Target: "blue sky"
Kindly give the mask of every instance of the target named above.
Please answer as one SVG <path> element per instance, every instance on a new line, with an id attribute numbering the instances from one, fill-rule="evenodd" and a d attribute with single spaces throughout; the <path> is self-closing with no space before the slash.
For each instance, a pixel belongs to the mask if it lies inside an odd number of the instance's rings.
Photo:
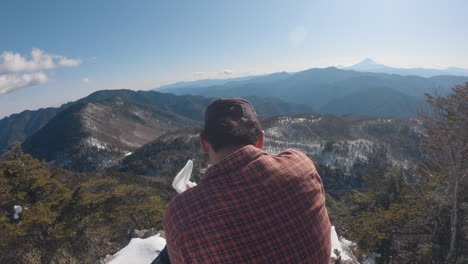
<path id="1" fill-rule="evenodd" d="M 289 0 L 223 1 L 219 0 L 175 1 L 66 0 L 16 1 L 3 1 L 0 5 L 0 88 L 0 118 L 27 109 L 59 105 L 82 97 L 96 90 L 124 88 L 138 90 L 151 89 L 171 82 L 211 78 L 224 78 L 284 71 L 296 71 L 309 68 L 354 64 L 367 57 L 387 65 L 398 67 L 457 67 L 468 68 L 468 20 L 466 16 L 468 1 L 398 1 L 337 1 Z"/>

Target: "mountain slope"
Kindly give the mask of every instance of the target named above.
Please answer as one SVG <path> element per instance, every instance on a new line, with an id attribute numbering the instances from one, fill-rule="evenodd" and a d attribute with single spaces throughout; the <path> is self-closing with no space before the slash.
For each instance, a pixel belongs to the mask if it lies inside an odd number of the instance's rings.
<path id="1" fill-rule="evenodd" d="M 325 188 L 337 190 L 355 188 L 361 188 L 363 179 L 371 170 L 378 171 L 384 171 L 392 167 L 413 168 L 421 159 L 418 149 L 418 145 L 422 136 L 420 123 L 415 120 L 394 118 L 388 119 L 376 118 L 378 119 L 350 120 L 327 115 L 300 115 L 292 117 L 288 116 L 272 118 L 264 123 L 266 137 L 265 144 L 265 151 L 274 154 L 289 148 L 298 149 L 311 157 L 324 181 Z"/>
<path id="2" fill-rule="evenodd" d="M 46 108 L 33 111 L 24 111 L 18 114 L 14 114 L 8 117 L 6 117 L 0 120 L 0 153 L 4 150 L 9 146 L 15 142 L 21 142 L 28 136 L 32 134 L 39 129 L 61 110 L 57 108 Z"/>
<path id="3" fill-rule="evenodd" d="M 198 126 L 197 122 L 161 107 L 139 103 L 126 99 L 117 97 L 106 100 L 90 103 L 81 103 L 75 104 L 60 113 L 23 143 L 24 151 L 31 154 L 37 158 L 45 159 L 75 170 L 84 171 L 101 170 L 112 165 L 117 160 L 125 155 L 168 131 L 183 127 Z"/>
<path id="4" fill-rule="evenodd" d="M 33 111 L 26 111 L 3 118 L 0 122 L 0 152 L 2 152 L 10 145 L 14 142 L 21 142 L 34 133 L 47 123 L 50 119 L 60 112 L 75 104 L 87 102 L 95 102 L 108 99 L 114 97 L 118 97 L 127 98 L 144 104 L 157 105 L 171 107 L 176 112 L 183 115 L 187 115 L 196 120 L 201 120 L 203 115 L 199 113 L 205 105 L 209 103 L 211 99 L 206 98 L 189 96 L 181 97 L 170 94 L 166 94 L 153 91 L 136 91 L 121 89 L 123 90 L 103 90 L 95 92 L 83 98 L 76 101 L 67 103 L 57 108 L 52 107 Z M 203 101 L 198 111 L 193 112 L 191 108 Z"/>
<path id="5" fill-rule="evenodd" d="M 381 149 L 390 154 L 388 151 L 392 148 L 396 151 L 392 155 L 392 163 L 407 166 L 410 161 L 416 161 L 419 157 L 416 150 L 419 140 L 423 135 L 421 131 L 421 125 L 418 121 L 413 119 L 387 118 L 379 118 L 355 120 L 350 120 L 330 115 L 314 114 L 304 114 L 302 115 L 275 117 L 268 119 L 264 123 L 266 137 L 265 146 L 269 152 L 274 153 L 286 148 L 296 148 L 304 152 L 320 156 L 324 159 L 327 157 L 326 152 L 353 155 L 360 159 L 364 158 L 374 150 L 377 150 L 376 146 L 381 146 Z M 326 163 L 332 167 L 338 164 L 329 160 Z M 340 166 L 349 165 L 350 160 L 344 160 Z M 357 150 L 360 148 L 368 154 L 363 155 L 359 154 Z M 347 143 L 354 142 L 359 144 L 352 147 Z M 343 147 L 346 145 L 350 147 L 345 151 Z"/>
<path id="6" fill-rule="evenodd" d="M 143 91 L 118 90 L 116 91 L 100 91 L 92 94 L 86 98 L 70 104 L 36 132 L 26 139 L 23 145 L 24 150 L 37 158 L 44 159 L 74 170 L 83 171 L 102 170 L 113 165 L 127 154 L 167 132 L 186 127 L 201 127 L 205 108 L 215 99 L 195 96 L 179 96 L 151 91 L 147 92 Z M 278 99 L 255 97 L 247 97 L 257 109 L 260 116 L 266 116 L 288 114 L 296 114 L 302 112 L 310 112 L 306 106 L 288 104 Z"/>
<path id="7" fill-rule="evenodd" d="M 351 120 L 330 115 L 312 114 L 299 114 L 301 115 L 273 117 L 261 121 L 265 131 L 265 144 L 264 149 L 271 154 L 276 154 L 286 149 L 291 148 L 297 149 L 309 155 L 317 166 L 327 185 L 331 184 L 335 188 L 348 188 L 352 186 L 357 187 L 361 178 L 371 169 L 380 169 L 390 166 L 397 166 L 405 168 L 412 168 L 420 159 L 418 148 L 419 141 L 423 135 L 421 131 L 421 124 L 415 120 L 411 119 L 387 118 Z M 156 181 L 165 183 L 169 186 L 173 177 L 184 165 L 188 159 L 194 160 L 194 178 L 196 182 L 209 164 L 207 155 L 200 152 L 198 135 L 199 131 L 195 129 L 182 129 L 175 132 L 171 132 L 145 145 L 121 161 L 114 169 L 126 172 L 149 176 Z M 337 181 L 336 176 L 342 180 Z"/>
<path id="8" fill-rule="evenodd" d="M 170 132 L 143 146 L 121 161 L 117 166 L 111 169 L 126 172 L 155 177 L 157 181 L 166 183 L 169 187 L 174 175 L 184 166 L 188 159 L 194 160 L 193 179 L 196 181 L 200 179 L 201 172 L 209 163 L 207 154 L 201 153 L 198 135 L 201 129 L 193 128 L 189 129 L 182 129 L 174 132 Z"/>
<path id="9" fill-rule="evenodd" d="M 352 114 L 367 116 L 385 117 L 386 116 L 401 117 L 409 115 L 416 115 L 421 108 L 424 102 L 413 97 L 409 96 L 390 88 L 384 87 L 377 87 L 358 91 L 354 93 L 332 100 L 320 109 L 320 112 L 337 115 Z"/>

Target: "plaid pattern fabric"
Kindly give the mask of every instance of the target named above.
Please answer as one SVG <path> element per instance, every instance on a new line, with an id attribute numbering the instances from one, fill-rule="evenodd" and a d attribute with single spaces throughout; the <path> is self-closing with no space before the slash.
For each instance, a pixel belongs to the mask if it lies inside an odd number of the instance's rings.
<path id="1" fill-rule="evenodd" d="M 163 220 L 169 254 L 172 263 L 201 263 L 205 264 L 218 263 L 329 263 L 331 251 L 330 224 L 325 204 L 325 194 L 321 180 L 311 160 L 301 152 L 293 150 L 287 150 L 276 156 L 269 155 L 256 147 L 249 145 L 233 153 L 219 163 L 209 168 L 198 185 L 175 197 L 168 206 Z"/>

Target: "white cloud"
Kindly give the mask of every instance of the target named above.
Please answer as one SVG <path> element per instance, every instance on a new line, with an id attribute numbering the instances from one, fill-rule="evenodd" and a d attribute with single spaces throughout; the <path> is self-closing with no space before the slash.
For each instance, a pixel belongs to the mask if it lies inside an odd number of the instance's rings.
<path id="1" fill-rule="evenodd" d="M 192 76 L 198 76 L 196 77 L 200 76 L 203 76 L 209 74 L 206 72 L 196 72 L 192 74 L 194 75 Z"/>
<path id="2" fill-rule="evenodd" d="M 233 71 L 229 69 L 225 69 L 221 72 L 217 74 L 220 75 L 229 75 L 233 73 Z"/>
<path id="3" fill-rule="evenodd" d="M 35 72 L 43 70 L 54 69 L 60 67 L 72 67 L 80 65 L 82 63 L 81 60 L 75 59 L 71 59 L 60 55 L 48 54 L 43 51 L 39 49 L 33 49 L 31 53 L 31 58 L 29 59 L 25 57 L 18 53 L 14 53 L 9 51 L 4 51 L 0 56 L 0 74 L 16 73 Z"/>
<path id="4" fill-rule="evenodd" d="M 77 66 L 81 64 L 81 62 L 80 60 L 70 59 L 63 57 L 64 58 L 60 58 L 59 62 L 58 60 L 58 65 L 62 67 L 73 67 Z"/>
<path id="5" fill-rule="evenodd" d="M 42 72 L 35 72 L 37 73 L 14 74 L 0 74 L 0 94 L 5 94 L 17 89 L 29 86 L 37 85 L 48 82 L 48 76 Z"/>
<path id="6" fill-rule="evenodd" d="M 65 67 L 74 67 L 79 65 L 83 62 L 78 59 L 71 59 L 61 55 L 49 54 L 39 49 L 32 49 L 30 59 L 20 54 L 9 51 L 5 51 L 0 54 L 0 94 L 8 93 L 20 88 L 41 84 L 47 82 L 48 78 L 46 74 L 41 71 Z"/>
<path id="7" fill-rule="evenodd" d="M 82 83 L 87 83 L 91 82 L 91 79 L 87 77 L 86 77 L 82 79 Z"/>
<path id="8" fill-rule="evenodd" d="M 252 75 L 256 73 L 256 70 L 254 69 L 248 69 L 244 71 L 243 75 Z"/>
<path id="9" fill-rule="evenodd" d="M 296 48 L 303 44 L 307 36 L 307 32 L 305 28 L 303 26 L 299 26 L 295 28 L 289 33 L 289 40 L 291 45 L 295 48 Z"/>

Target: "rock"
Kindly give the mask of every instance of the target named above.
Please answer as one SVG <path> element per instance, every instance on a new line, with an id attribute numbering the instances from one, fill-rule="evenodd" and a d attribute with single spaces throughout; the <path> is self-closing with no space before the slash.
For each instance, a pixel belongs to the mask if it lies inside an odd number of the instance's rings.
<path id="1" fill-rule="evenodd" d="M 138 229 L 133 230 L 132 237 L 133 238 L 142 238 L 142 239 L 150 237 L 155 235 L 159 233 L 157 229 L 155 228 L 150 228 L 152 229 L 144 230 L 136 230 Z"/>

